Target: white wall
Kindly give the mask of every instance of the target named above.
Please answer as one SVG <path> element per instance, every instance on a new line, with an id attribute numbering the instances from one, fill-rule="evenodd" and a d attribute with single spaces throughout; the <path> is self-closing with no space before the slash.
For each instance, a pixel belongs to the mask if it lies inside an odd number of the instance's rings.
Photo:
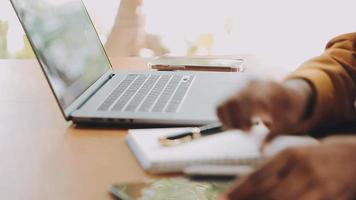
<path id="1" fill-rule="evenodd" d="M 325 44 L 332 37 L 342 33 L 356 31 L 356 0 L 350 0 L 233 0 L 144 0 L 142 11 L 146 16 L 146 30 L 151 33 L 161 35 L 165 43 L 171 50 L 172 54 L 181 55 L 186 52 L 186 44 L 194 40 L 202 33 L 212 33 L 214 37 L 214 43 L 211 49 L 210 54 L 231 54 L 248 53 L 257 54 L 271 64 L 293 68 L 303 61 L 322 52 Z M 84 0 L 97 26 L 101 29 L 102 39 L 106 37 L 112 25 L 118 5 L 119 0 Z M 20 27 L 10 5 L 8 0 L 0 0 L 0 20 L 6 20 L 10 21 L 9 46 L 11 51 L 20 48 L 22 43 Z M 231 29 L 230 33 L 226 33 L 227 25 Z"/>
<path id="2" fill-rule="evenodd" d="M 306 59 L 321 53 L 327 41 L 338 34 L 356 31 L 356 0 L 350 0 L 239 0 L 219 0 L 214 1 L 200 0 L 146 0 L 145 5 L 143 9 L 147 16 L 147 27 L 148 31 L 166 36 L 168 43 L 172 46 L 181 44 L 179 38 L 186 37 L 191 33 L 191 37 L 196 36 L 198 32 L 214 32 L 218 36 L 214 39 L 216 43 L 212 50 L 212 54 L 252 53 L 263 57 L 265 61 L 278 66 L 282 66 L 294 68 Z M 221 34 L 224 24 L 229 23 L 232 28 L 230 35 Z M 183 54 L 182 48 L 172 52 L 175 54 Z"/>

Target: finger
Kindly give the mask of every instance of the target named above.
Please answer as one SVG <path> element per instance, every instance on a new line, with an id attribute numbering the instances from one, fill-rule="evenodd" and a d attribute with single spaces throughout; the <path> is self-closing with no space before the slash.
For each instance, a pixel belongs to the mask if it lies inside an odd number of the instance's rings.
<path id="1" fill-rule="evenodd" d="M 230 110 L 229 106 L 227 102 L 223 104 L 221 104 L 223 105 L 218 108 L 218 115 L 225 129 L 229 129 L 233 128 L 232 123 L 231 116 L 230 118 L 231 114 L 231 108 Z"/>
<path id="2" fill-rule="evenodd" d="M 248 114 L 247 109 L 242 106 L 241 105 L 238 99 L 239 98 L 231 98 L 220 106 L 218 108 L 217 112 L 218 116 L 223 124 L 226 128 L 238 128 L 242 129 L 247 130 L 252 126 L 251 122 L 251 118 Z"/>
<path id="3" fill-rule="evenodd" d="M 280 182 L 269 194 L 268 194 L 264 196 L 267 197 L 271 199 L 295 199 L 297 198 L 306 192 L 311 188 L 313 188 L 314 184 L 314 182 L 304 168 L 297 164 L 298 165 L 294 165 L 294 166 Z"/>
<path id="4" fill-rule="evenodd" d="M 275 187 L 279 183 L 281 176 L 281 172 L 288 171 L 288 169 L 292 167 L 289 162 L 286 162 L 286 156 L 282 155 L 277 157 L 269 162 L 263 166 L 258 170 L 247 177 L 242 181 L 237 183 L 235 187 L 230 191 L 228 193 L 228 197 L 231 199 L 252 199 L 257 198 L 266 193 Z"/>
<path id="5" fill-rule="evenodd" d="M 325 144 L 330 144 L 345 143 L 349 143 L 356 144 L 356 137 L 352 135 L 344 135 L 340 134 L 340 135 L 329 136 L 323 139 L 321 139 L 321 142 Z"/>
<path id="6" fill-rule="evenodd" d="M 311 188 L 303 194 L 297 198 L 295 199 L 298 200 L 321 200 L 323 196 L 323 195 L 321 191 L 314 187 Z"/>
<path id="7" fill-rule="evenodd" d="M 351 188 L 350 189 L 350 190 L 344 190 L 340 192 L 337 194 L 331 194 L 330 191 L 325 191 L 318 187 L 318 185 L 314 184 L 314 185 L 310 187 L 308 191 L 296 198 L 298 200 L 319 200 L 324 199 L 343 200 L 350 200 L 354 198 L 353 192 Z"/>
<path id="8" fill-rule="evenodd" d="M 237 99 L 233 99 L 235 100 L 230 102 L 229 103 L 228 107 L 230 108 L 230 114 L 232 126 L 236 128 L 239 128 L 245 131 L 249 131 L 252 125 L 251 116 L 250 112 L 249 105 L 248 103 L 243 103 Z"/>
<path id="9" fill-rule="evenodd" d="M 278 134 L 274 132 L 269 132 L 266 136 L 262 142 L 260 147 L 260 151 L 262 154 L 263 156 L 265 151 L 265 150 L 268 145 Z"/>
<path id="10" fill-rule="evenodd" d="M 228 196 L 225 194 L 224 194 L 218 197 L 220 198 L 217 199 L 222 200 L 229 200 Z"/>
<path id="11" fill-rule="evenodd" d="M 337 195 L 335 195 L 336 197 L 332 199 L 339 200 L 346 200 L 355 199 L 355 195 L 356 195 L 352 188 L 350 188 L 352 187 L 348 188 L 342 191 Z"/>
<path id="12" fill-rule="evenodd" d="M 220 121 L 223 125 L 224 126 L 226 126 L 227 121 L 226 116 L 224 112 L 225 112 L 225 108 L 224 110 L 225 105 L 224 104 L 220 105 L 217 109 L 217 115 Z"/>
<path id="13" fill-rule="evenodd" d="M 234 112 L 238 112 L 234 110 L 235 106 L 234 108 L 235 101 L 234 103 L 235 100 L 234 99 L 230 99 L 224 103 L 224 108 L 223 112 L 226 123 L 226 124 L 228 127 L 229 128 L 234 128 L 233 123 L 232 114 L 233 116 Z"/>

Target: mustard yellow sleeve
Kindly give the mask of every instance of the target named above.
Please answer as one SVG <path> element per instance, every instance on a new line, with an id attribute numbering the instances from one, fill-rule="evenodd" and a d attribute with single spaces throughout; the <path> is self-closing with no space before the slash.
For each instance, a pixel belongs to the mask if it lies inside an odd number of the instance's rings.
<path id="1" fill-rule="evenodd" d="M 309 116 L 302 122 L 303 132 L 309 133 L 313 136 L 312 132 L 318 130 L 348 122 L 356 124 L 356 50 L 356 32 L 339 36 L 331 40 L 327 45 L 324 53 L 323 54 L 308 61 L 303 64 L 294 72 L 287 77 L 287 79 L 304 79 L 311 85 L 315 93 L 314 105 Z"/>

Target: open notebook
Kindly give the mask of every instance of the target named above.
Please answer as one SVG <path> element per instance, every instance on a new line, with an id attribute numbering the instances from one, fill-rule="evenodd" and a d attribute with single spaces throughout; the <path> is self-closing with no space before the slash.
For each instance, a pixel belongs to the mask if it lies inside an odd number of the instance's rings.
<path id="1" fill-rule="evenodd" d="M 158 137 L 170 135 L 189 129 L 190 128 L 172 128 L 150 129 L 131 129 L 126 139 L 127 143 L 143 168 L 148 172 L 155 173 L 181 172 L 187 167 L 195 165 L 204 165 L 208 164 L 217 165 L 223 164 L 228 165 L 252 165 L 259 161 L 261 157 L 259 146 L 267 130 L 261 126 L 255 126 L 249 135 L 240 131 L 227 131 L 222 133 L 204 137 L 191 141 L 191 142 L 170 147 L 163 147 L 158 142 Z M 266 148 L 264 156 L 271 156 L 285 148 L 296 145 L 314 144 L 318 141 L 309 137 L 285 136 L 281 136 L 276 139 Z"/>

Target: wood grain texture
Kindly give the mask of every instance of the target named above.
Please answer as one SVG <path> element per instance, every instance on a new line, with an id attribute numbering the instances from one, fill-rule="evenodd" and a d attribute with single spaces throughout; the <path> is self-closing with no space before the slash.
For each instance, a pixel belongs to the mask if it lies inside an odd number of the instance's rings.
<path id="1" fill-rule="evenodd" d="M 0 199 L 64 199 L 68 200 L 75 199 L 111 199 L 108 190 L 112 183 L 139 180 L 146 176 L 127 147 L 124 141 L 127 130 L 83 129 L 74 128 L 72 124 L 64 120 L 46 81 L 37 62 L 33 60 L 0 60 L 0 167 Z M 118 62 L 124 66 L 142 66 L 143 61 L 131 59 L 123 61 Z"/>

